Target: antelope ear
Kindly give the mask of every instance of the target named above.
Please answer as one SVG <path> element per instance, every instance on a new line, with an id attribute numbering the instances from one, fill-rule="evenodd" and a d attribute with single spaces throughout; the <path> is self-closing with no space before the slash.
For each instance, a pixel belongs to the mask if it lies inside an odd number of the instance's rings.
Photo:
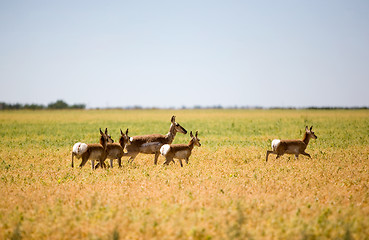
<path id="1" fill-rule="evenodd" d="M 126 130 L 126 134 L 128 137 L 128 127 Z"/>
<path id="2" fill-rule="evenodd" d="M 120 130 L 122 137 L 124 135 L 121 129 Z"/>
<path id="3" fill-rule="evenodd" d="M 108 132 L 107 127 L 105 130 L 105 133 L 107 136 Z"/>
<path id="4" fill-rule="evenodd" d="M 174 123 L 175 123 L 175 116 L 173 115 L 171 119 L 171 122 Z"/>
<path id="5" fill-rule="evenodd" d="M 191 130 L 190 133 L 190 137 L 193 138 L 193 135 Z"/>
<path id="6" fill-rule="evenodd" d="M 104 135 L 102 131 L 101 132 L 101 127 L 100 130 L 100 134 L 103 135 Z"/>
<path id="7" fill-rule="evenodd" d="M 196 131 L 195 135 L 196 139 L 198 135 L 198 131 Z"/>
<path id="8" fill-rule="evenodd" d="M 311 126 L 310 128 L 310 132 L 312 130 L 313 126 Z"/>
<path id="9" fill-rule="evenodd" d="M 308 126 L 306 126 L 305 129 L 305 131 L 308 131 Z"/>

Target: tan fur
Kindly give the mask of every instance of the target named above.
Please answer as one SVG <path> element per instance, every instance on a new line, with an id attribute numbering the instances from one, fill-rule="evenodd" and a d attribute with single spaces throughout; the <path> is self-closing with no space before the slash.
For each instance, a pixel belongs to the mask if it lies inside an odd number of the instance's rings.
<path id="1" fill-rule="evenodd" d="M 173 158 L 174 159 L 178 159 L 180 163 L 181 167 L 183 167 L 182 160 L 182 159 L 186 159 L 185 160 L 188 165 L 189 158 L 195 145 L 199 147 L 201 146 L 200 141 L 201 140 L 197 138 L 198 132 L 196 132 L 195 137 L 192 134 L 192 132 L 190 132 L 191 139 L 189 143 L 190 144 L 170 144 L 170 148 L 168 152 L 164 155 L 166 159 L 165 163 L 163 163 L 168 165 L 172 160 L 174 162 Z"/>
<path id="2" fill-rule="evenodd" d="M 120 129 L 121 135 L 121 136 L 119 140 L 119 143 L 108 143 L 106 147 L 107 156 L 105 157 L 108 159 L 110 159 L 110 167 L 113 168 L 113 160 L 117 158 L 118 162 L 119 167 L 122 167 L 121 162 L 121 158 L 123 157 L 124 153 L 124 147 L 125 149 L 126 145 L 130 145 L 130 142 L 128 134 L 128 130 L 127 128 L 125 135 Z M 107 129 L 105 133 L 106 135 L 107 133 Z M 100 165 L 98 164 L 96 167 L 97 167 Z"/>
<path id="3" fill-rule="evenodd" d="M 133 137 L 130 145 L 126 146 L 127 152 L 123 156 L 130 156 L 129 161 L 132 162 L 139 153 L 150 154 L 155 154 L 154 164 L 156 164 L 160 153 L 160 148 L 165 144 L 171 144 L 173 141 L 177 132 L 185 133 L 186 135 L 187 131 L 177 123 L 175 121 L 175 116 L 172 116 L 171 121 L 171 125 L 168 134 L 164 135 L 158 134 L 135 136 Z"/>
<path id="4" fill-rule="evenodd" d="M 71 166 L 74 167 L 74 157 L 76 157 L 78 159 L 83 158 L 82 156 L 83 154 L 80 155 L 75 153 L 76 152 L 72 151 L 72 162 Z M 105 130 L 105 134 L 106 142 L 109 143 L 114 143 L 114 141 L 108 133 L 107 135 L 107 127 Z M 100 139 L 100 144 L 102 145 L 104 144 L 102 139 L 103 137 L 102 135 Z M 104 163 L 104 168 L 106 167 Z M 100 128 L 100 132 L 101 134 L 101 130 Z M 88 145 L 87 143 L 86 145 Z"/>
<path id="5" fill-rule="evenodd" d="M 312 125 L 310 129 L 310 131 L 306 125 L 304 136 L 302 140 L 280 140 L 280 141 L 277 147 L 271 151 L 268 150 L 266 156 L 266 161 L 268 161 L 268 158 L 269 154 L 275 154 L 277 155 L 276 159 L 285 154 L 294 154 L 296 159 L 298 159 L 299 154 L 301 154 L 307 156 L 310 158 L 312 157 L 307 153 L 305 151 L 309 142 L 311 138 L 316 139 L 317 139 L 317 137 L 313 131 L 312 133 Z"/>
<path id="6" fill-rule="evenodd" d="M 78 158 L 82 158 L 82 163 L 78 166 L 81 168 L 85 165 L 88 160 L 91 160 L 91 165 L 93 170 L 95 169 L 94 162 L 96 160 L 98 161 L 101 166 L 105 166 L 104 162 L 106 158 L 107 154 L 106 149 L 107 143 L 107 139 L 103 132 L 102 132 L 100 128 L 100 133 L 101 135 L 100 140 L 100 144 L 87 144 L 87 149 L 85 153 L 84 153 L 79 157 L 73 153 L 72 154 L 72 167 L 74 167 L 73 158 L 75 156 Z"/>
<path id="7" fill-rule="evenodd" d="M 107 159 L 110 159 L 110 167 L 113 168 L 113 160 L 116 159 L 118 160 L 118 163 L 119 167 L 122 167 L 121 162 L 121 158 L 122 158 L 124 153 L 123 150 L 124 149 L 120 144 L 116 143 L 111 143 L 107 144 Z"/>

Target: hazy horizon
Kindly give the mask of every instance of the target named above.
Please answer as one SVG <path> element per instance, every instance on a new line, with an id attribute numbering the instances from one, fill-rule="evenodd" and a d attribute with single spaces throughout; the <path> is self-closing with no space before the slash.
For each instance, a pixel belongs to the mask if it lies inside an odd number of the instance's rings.
<path id="1" fill-rule="evenodd" d="M 86 104 L 88 108 L 106 108 L 134 106 L 166 108 L 171 107 L 175 108 L 200 106 L 249 107 L 369 107 L 369 44 L 369 1 L 335 1 L 283 2 L 265 1 L 260 2 L 238 1 L 193 1 L 179 2 L 163 1 L 119 2 L 79 1 L 45 2 L 11 1 L 0 3 L 0 102 L 28 104 L 32 103 L 46 105 L 60 99 L 70 104 Z"/>

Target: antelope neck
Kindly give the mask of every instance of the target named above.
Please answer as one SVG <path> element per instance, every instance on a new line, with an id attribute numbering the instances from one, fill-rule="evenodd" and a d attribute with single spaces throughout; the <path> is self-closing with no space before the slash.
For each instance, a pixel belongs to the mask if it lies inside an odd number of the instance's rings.
<path id="1" fill-rule="evenodd" d="M 107 143 L 103 137 L 100 138 L 100 143 L 105 150 L 106 148 Z"/>
<path id="2" fill-rule="evenodd" d="M 172 123 L 169 130 L 168 134 L 166 136 L 168 140 L 168 144 L 171 144 L 173 142 L 174 138 L 176 135 L 175 125 Z"/>
<path id="3" fill-rule="evenodd" d="M 195 141 L 192 139 L 191 139 L 188 145 L 191 151 L 192 151 L 192 150 L 194 147 Z"/>
<path id="4" fill-rule="evenodd" d="M 310 140 L 311 136 L 309 135 L 305 132 L 302 142 L 303 141 L 307 146 Z"/>
<path id="5" fill-rule="evenodd" d="M 124 147 L 124 139 L 122 136 L 119 140 L 119 143 L 121 147 Z"/>

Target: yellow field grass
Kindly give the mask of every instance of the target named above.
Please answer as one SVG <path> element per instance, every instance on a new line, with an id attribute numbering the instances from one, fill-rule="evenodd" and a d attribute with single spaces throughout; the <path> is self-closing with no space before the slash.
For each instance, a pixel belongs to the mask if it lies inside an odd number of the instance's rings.
<path id="1" fill-rule="evenodd" d="M 247 110 L 186 110 L 90 111 L 26 111 L 0 112 L 0 134 L 1 138 L 0 163 L 0 239 L 369 239 L 369 111 Z M 82 169 L 70 167 L 72 145 L 77 141 L 98 142 L 98 129 L 108 127 L 114 139 L 119 137 L 119 128 L 129 128 L 130 135 L 168 132 L 171 114 L 177 115 L 177 121 L 189 131 L 198 131 L 202 146 L 194 149 L 189 164 L 181 168 L 178 162 L 163 167 L 164 157 L 159 157 L 159 165 L 153 165 L 154 155 L 139 155 L 132 164 L 127 164 L 127 158 L 123 158 L 123 168 L 105 169 L 92 170 L 88 164 Z M 301 138 L 306 125 L 313 125 L 318 139 L 311 141 L 306 151 L 311 154 L 312 159 L 302 156 L 297 160 L 287 155 L 277 159 L 271 155 L 269 161 L 265 163 L 265 155 L 273 138 Z M 187 135 L 178 134 L 174 143 L 187 143 L 191 138 Z"/>

